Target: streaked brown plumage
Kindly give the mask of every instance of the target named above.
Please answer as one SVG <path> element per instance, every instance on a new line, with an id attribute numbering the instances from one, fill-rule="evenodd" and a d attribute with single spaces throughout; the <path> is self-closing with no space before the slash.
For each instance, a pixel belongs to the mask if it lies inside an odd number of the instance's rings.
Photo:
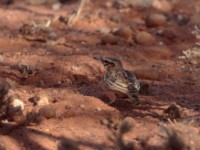
<path id="1" fill-rule="evenodd" d="M 140 84 L 139 82 L 133 73 L 129 71 L 124 69 L 122 64 L 120 60 L 116 58 L 112 57 L 106 57 L 100 59 L 104 66 L 106 70 L 106 73 L 105 73 L 101 82 L 101 86 L 109 91 L 118 92 L 124 94 L 128 96 L 130 101 L 134 103 L 138 103 L 138 93 L 140 89 Z"/>

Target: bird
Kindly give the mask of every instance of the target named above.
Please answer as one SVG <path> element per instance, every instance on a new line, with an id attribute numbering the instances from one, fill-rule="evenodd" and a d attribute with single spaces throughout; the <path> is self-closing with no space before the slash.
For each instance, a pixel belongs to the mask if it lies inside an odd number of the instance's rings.
<path id="1" fill-rule="evenodd" d="M 121 60 L 115 57 L 100 57 L 100 61 L 101 61 L 106 71 L 102 78 L 100 82 L 100 86 L 106 91 L 109 93 L 114 93 L 107 97 L 112 98 L 110 104 L 111 104 L 115 102 L 116 98 L 115 96 L 125 95 L 129 98 L 125 100 L 127 100 L 134 104 L 139 104 L 138 91 L 139 93 L 140 87 L 140 83 L 138 79 L 136 77 L 134 73 L 125 69 L 124 68 L 122 64 Z"/>

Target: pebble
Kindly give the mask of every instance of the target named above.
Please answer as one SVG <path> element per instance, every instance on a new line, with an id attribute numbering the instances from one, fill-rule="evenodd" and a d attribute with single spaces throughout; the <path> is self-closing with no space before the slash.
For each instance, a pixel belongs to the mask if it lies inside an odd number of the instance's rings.
<path id="1" fill-rule="evenodd" d="M 110 20 L 116 23 L 120 23 L 121 22 L 121 18 L 117 15 L 115 15 L 111 17 Z"/>
<path id="2" fill-rule="evenodd" d="M 81 104 L 80 107 L 83 111 L 85 109 L 85 105 Z"/>
<path id="3" fill-rule="evenodd" d="M 37 94 L 39 95 L 36 95 L 28 100 L 31 102 L 32 102 L 35 107 L 35 105 L 40 106 L 49 105 L 49 100 L 47 96 L 41 94 Z"/>
<path id="4" fill-rule="evenodd" d="M 113 3 L 109 1 L 105 2 L 105 7 L 107 8 L 111 8 L 113 5 Z"/>
<path id="5" fill-rule="evenodd" d="M 104 36 L 101 38 L 101 44 L 104 45 L 117 45 L 119 41 L 119 37 L 117 37 L 111 34 L 108 34 Z"/>
<path id="6" fill-rule="evenodd" d="M 181 115 L 180 110 L 178 106 L 179 105 L 173 104 L 170 105 L 170 106 L 163 111 L 164 115 L 164 117 L 169 118 L 173 120 L 173 119 L 177 119 L 181 118 Z"/>
<path id="7" fill-rule="evenodd" d="M 101 28 L 100 27 L 99 32 L 105 34 L 109 34 L 111 30 L 110 28 Z"/>
<path id="8" fill-rule="evenodd" d="M 52 4 L 52 9 L 55 10 L 59 10 L 61 8 L 62 4 L 59 2 L 55 2 L 57 3 Z"/>
<path id="9" fill-rule="evenodd" d="M 172 10 L 172 6 L 171 3 L 166 0 L 155 0 L 152 4 L 153 7 L 163 12 L 170 12 Z"/>
<path id="10" fill-rule="evenodd" d="M 182 14 L 178 14 L 177 17 L 177 21 L 178 25 L 186 25 L 190 20 L 189 16 Z"/>
<path id="11" fill-rule="evenodd" d="M 53 107 L 49 106 L 42 106 L 44 107 L 40 108 L 39 113 L 41 116 L 47 119 L 55 118 L 56 116 L 56 111 Z"/>
<path id="12" fill-rule="evenodd" d="M 14 96 L 10 96 L 12 97 L 8 98 L 7 111 L 7 118 L 9 121 L 13 121 L 17 122 L 21 120 L 23 116 L 23 111 L 25 107 L 25 106 L 24 102 Z"/>
<path id="13" fill-rule="evenodd" d="M 126 40 L 127 41 L 131 41 L 132 39 L 132 30 L 128 27 L 122 27 L 118 29 L 113 33 L 115 36 L 118 36 Z"/>
<path id="14" fill-rule="evenodd" d="M 12 98 L 9 98 L 10 103 L 8 105 L 8 109 L 9 115 L 10 113 L 14 115 L 19 113 L 23 111 L 25 106 L 24 102 L 19 99 L 15 97 L 10 97 Z"/>
<path id="15" fill-rule="evenodd" d="M 101 122 L 102 125 L 108 125 L 109 123 L 108 119 L 102 119 Z"/>
<path id="16" fill-rule="evenodd" d="M 152 27 L 163 26 L 167 25 L 167 17 L 165 15 L 158 13 L 153 13 L 149 14 L 146 18 L 146 26 L 148 27 Z"/>
<path id="17" fill-rule="evenodd" d="M 121 133 L 125 133 L 130 131 L 133 127 L 135 123 L 135 120 L 131 117 L 127 117 L 121 122 L 120 126 L 120 129 Z"/>
<path id="18" fill-rule="evenodd" d="M 102 109 L 99 107 L 95 108 L 95 111 L 96 109 L 99 113 Z"/>
<path id="19" fill-rule="evenodd" d="M 156 40 L 154 36 L 147 32 L 143 31 L 139 32 L 137 32 L 136 35 L 135 39 L 136 43 L 143 45 L 151 45 L 155 44 Z"/>
<path id="20" fill-rule="evenodd" d="M 65 109 L 72 109 L 74 107 L 71 105 L 67 105 L 66 104 Z"/>

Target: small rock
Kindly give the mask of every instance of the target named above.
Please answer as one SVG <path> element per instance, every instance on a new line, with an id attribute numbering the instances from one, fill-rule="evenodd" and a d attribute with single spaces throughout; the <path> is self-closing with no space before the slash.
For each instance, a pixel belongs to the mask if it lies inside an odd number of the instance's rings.
<path id="1" fill-rule="evenodd" d="M 149 84 L 142 82 L 140 84 L 140 88 L 139 93 L 141 94 L 148 95 L 149 93 Z"/>
<path id="2" fill-rule="evenodd" d="M 37 103 L 38 106 L 48 105 L 49 103 L 49 102 L 48 98 L 44 96 L 45 97 L 40 97 L 40 98 Z"/>
<path id="3" fill-rule="evenodd" d="M 59 37 L 56 41 L 57 43 L 62 45 L 63 43 L 63 46 L 66 42 L 66 39 L 63 37 Z"/>
<path id="4" fill-rule="evenodd" d="M 154 2 L 153 0 L 152 6 L 157 9 L 163 12 L 170 12 L 172 9 L 172 5 L 170 4 L 171 3 L 166 0 L 155 0 Z"/>
<path id="5" fill-rule="evenodd" d="M 62 84 L 62 81 L 58 81 L 57 83 L 58 85 Z"/>
<path id="6" fill-rule="evenodd" d="M 25 106 L 24 103 L 25 102 L 23 102 L 19 99 L 14 96 L 12 96 L 8 99 L 9 103 L 8 106 L 8 110 L 9 114 L 15 114 L 19 113 L 23 111 Z"/>
<path id="7" fill-rule="evenodd" d="M 102 125 L 106 125 L 106 127 L 109 123 L 108 119 L 102 119 L 101 122 Z"/>
<path id="8" fill-rule="evenodd" d="M 94 110 L 97 110 L 99 113 L 102 109 L 99 107 L 98 107 Z"/>
<path id="9" fill-rule="evenodd" d="M 80 108 L 84 110 L 85 109 L 85 105 L 82 104 L 81 103 Z"/>
<path id="10" fill-rule="evenodd" d="M 67 105 L 66 104 L 65 109 L 72 109 L 74 107 L 71 105 Z"/>
<path id="11" fill-rule="evenodd" d="M 49 105 L 49 100 L 47 96 L 41 94 L 37 94 L 39 95 L 36 95 L 28 100 L 33 103 L 34 107 L 36 105 L 41 106 L 45 105 Z"/>
<path id="12" fill-rule="evenodd" d="M 25 106 L 24 102 L 23 102 L 15 96 L 10 96 L 12 97 L 8 98 L 7 114 L 6 116 L 9 121 L 13 121 L 17 122 L 21 120 L 23 116 L 23 111 Z"/>
<path id="13" fill-rule="evenodd" d="M 173 120 L 173 119 L 177 119 L 181 118 L 181 114 L 179 109 L 177 105 L 176 104 L 172 104 L 166 109 L 165 109 L 163 113 L 164 113 L 164 117 L 167 118 L 169 118 Z"/>
<path id="14" fill-rule="evenodd" d="M 199 63 L 199 61 L 197 60 L 191 60 L 191 64 L 196 65 L 200 64 Z"/>
<path id="15" fill-rule="evenodd" d="M 171 41 L 175 41 L 178 37 L 178 36 L 175 30 L 169 29 L 165 30 L 164 29 L 162 36 Z"/>
<path id="16" fill-rule="evenodd" d="M 52 9 L 55 10 L 59 10 L 61 8 L 62 4 L 59 2 L 55 2 L 57 3 L 52 4 Z"/>
<path id="17" fill-rule="evenodd" d="M 189 21 L 190 20 L 189 16 L 188 16 L 184 14 L 178 14 L 177 17 L 177 21 L 178 25 L 186 25 Z"/>
<path id="18" fill-rule="evenodd" d="M 132 40 L 132 30 L 128 27 L 122 27 L 120 28 L 113 33 L 115 36 L 118 36 L 124 39 L 129 42 L 130 41 Z"/>
<path id="19" fill-rule="evenodd" d="M 108 34 L 104 36 L 101 38 L 101 44 L 104 45 L 117 45 L 119 41 L 119 37 L 117 37 L 111 34 Z"/>
<path id="20" fill-rule="evenodd" d="M 50 131 L 50 129 L 44 129 L 45 134 L 46 133 L 49 133 Z"/>
<path id="21" fill-rule="evenodd" d="M 53 107 L 49 106 L 44 106 L 41 108 L 40 109 L 38 113 L 43 117 L 47 119 L 55 118 L 56 116 L 56 111 Z"/>
<path id="22" fill-rule="evenodd" d="M 155 31 L 155 34 L 162 37 L 164 34 L 164 30 L 163 29 L 159 29 Z"/>
<path id="23" fill-rule="evenodd" d="M 127 117 L 121 122 L 120 126 L 120 130 L 121 134 L 128 132 L 132 129 L 135 124 L 135 120 L 131 117 Z"/>
<path id="24" fill-rule="evenodd" d="M 123 8 L 118 10 L 120 11 L 118 12 L 123 13 L 129 13 L 131 9 L 129 8 Z"/>
<path id="25" fill-rule="evenodd" d="M 59 35 L 55 32 L 53 31 L 49 33 L 48 38 L 52 40 L 54 40 L 58 39 Z"/>
<path id="26" fill-rule="evenodd" d="M 110 19 L 112 21 L 116 23 L 120 23 L 121 22 L 121 18 L 117 15 L 113 15 Z"/>
<path id="27" fill-rule="evenodd" d="M 109 1 L 108 0 L 105 4 L 106 9 L 107 8 L 111 8 L 113 5 L 113 3 Z"/>
<path id="28" fill-rule="evenodd" d="M 99 32 L 105 34 L 109 34 L 111 30 L 108 28 L 101 28 L 100 27 Z"/>
<path id="29" fill-rule="evenodd" d="M 154 36 L 153 37 L 150 33 L 143 31 L 139 32 L 137 32 L 136 35 L 135 40 L 138 44 L 145 45 L 151 45 L 155 44 L 156 40 Z"/>
<path id="30" fill-rule="evenodd" d="M 146 19 L 146 26 L 150 27 L 165 26 L 167 23 L 167 19 L 165 15 L 157 13 L 151 13 L 153 14 L 149 14 Z"/>
<path id="31" fill-rule="evenodd" d="M 63 83 L 72 84 L 73 83 L 71 79 L 67 78 L 64 78 L 64 80 L 63 78 L 61 82 Z"/>

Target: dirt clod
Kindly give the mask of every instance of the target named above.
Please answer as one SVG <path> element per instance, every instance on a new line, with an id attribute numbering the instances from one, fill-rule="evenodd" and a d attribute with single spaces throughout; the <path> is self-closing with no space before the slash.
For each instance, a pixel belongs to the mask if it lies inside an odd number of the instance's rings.
<path id="1" fill-rule="evenodd" d="M 120 40 L 120 38 L 115 36 L 111 34 L 108 34 L 104 36 L 101 38 L 101 44 L 104 45 L 117 45 Z"/>
<path id="2" fill-rule="evenodd" d="M 128 27 L 122 27 L 120 28 L 113 33 L 115 36 L 118 36 L 124 39 L 125 41 L 130 42 L 131 42 L 132 38 L 132 30 Z"/>
<path id="3" fill-rule="evenodd" d="M 76 149 L 87 150 L 114 150 L 118 149 L 125 150 L 144 150 L 156 149 L 160 150 L 181 149 L 183 144 L 188 149 L 199 149 L 199 121 L 200 71 L 199 67 L 200 49 L 200 31 L 199 26 L 200 0 L 192 0 L 188 1 L 178 0 L 69 0 L 0 0 L 0 105 L 0 142 L 4 143 L 7 149 L 19 150 L 23 149 L 34 150 Z M 95 55 L 100 58 L 109 57 L 115 57 L 121 61 L 124 68 L 134 73 L 141 84 L 141 89 L 137 96 L 140 100 L 140 105 L 133 105 L 126 95 L 111 91 L 112 95 L 105 89 L 100 89 L 99 85 L 106 71 L 99 59 L 94 59 Z M 110 86 L 113 81 L 117 81 L 122 91 L 134 85 L 124 84 L 115 78 L 125 73 L 116 71 L 116 75 L 112 74 L 113 78 L 106 84 Z M 15 102 L 9 102 L 8 98 L 13 95 L 17 95 Z M 165 127 L 165 134 L 159 135 L 161 126 Z M 114 104 L 107 103 L 117 98 Z M 130 80 L 135 80 L 131 74 Z M 144 137 L 137 140 L 139 136 Z M 185 121 L 190 123 L 185 125 Z M 174 130 L 169 130 L 170 126 Z M 132 88 L 131 92 L 136 90 Z"/>
<path id="4" fill-rule="evenodd" d="M 162 15 L 164 14 L 151 13 L 153 14 L 149 14 L 146 19 L 146 25 L 149 27 L 166 26 L 167 24 L 167 20 L 166 16 Z"/>
<path id="5" fill-rule="evenodd" d="M 176 119 L 180 119 L 181 118 L 181 114 L 179 108 L 176 104 L 171 104 L 168 108 L 164 110 L 164 116 L 172 120 Z"/>
<path id="6" fill-rule="evenodd" d="M 51 106 L 44 106 L 41 108 L 40 109 L 38 113 L 43 117 L 47 119 L 55 118 L 56 116 L 56 110 Z"/>
<path id="7" fill-rule="evenodd" d="M 33 105 L 43 106 L 44 105 L 49 105 L 49 101 L 48 97 L 43 94 L 38 94 L 33 97 L 28 100 L 33 103 Z"/>
<path id="8" fill-rule="evenodd" d="M 151 45 L 155 44 L 156 40 L 154 36 L 147 32 L 143 31 L 139 32 L 137 32 L 135 37 L 135 41 L 139 44 L 144 45 Z"/>

